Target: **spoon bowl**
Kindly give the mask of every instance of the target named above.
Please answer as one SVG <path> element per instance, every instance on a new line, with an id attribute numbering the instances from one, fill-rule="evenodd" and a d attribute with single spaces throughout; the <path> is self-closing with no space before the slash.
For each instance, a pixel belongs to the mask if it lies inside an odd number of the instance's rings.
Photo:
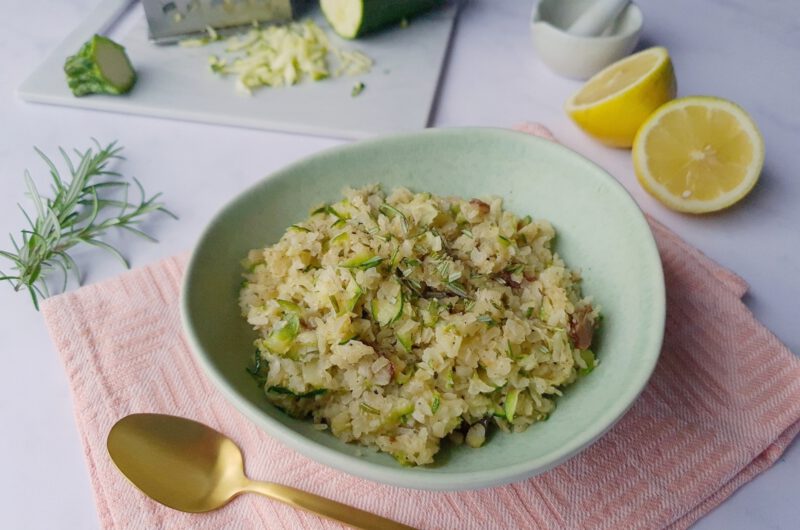
<path id="1" fill-rule="evenodd" d="M 235 479 L 244 479 L 242 454 L 237 446 L 229 439 L 220 433 L 204 425 L 185 418 L 155 414 L 133 414 L 117 422 L 108 434 L 107 447 L 114 463 L 131 482 L 153 499 L 171 508 L 187 512 L 203 512 L 215 509 L 225 504 L 241 491 L 244 483 Z"/>
<path id="2" fill-rule="evenodd" d="M 258 493 L 357 528 L 407 530 L 412 528 L 384 518 L 307 492 L 279 484 L 253 481 L 245 477 L 242 453 L 237 445 L 223 434 L 201 423 L 185 418 L 160 414 L 133 414 L 120 419 L 110 430 L 107 441 L 107 448 L 114 463 L 133 484 L 151 498 L 171 508 L 186 512 L 206 512 L 222 507 L 239 494 L 247 492 Z"/>

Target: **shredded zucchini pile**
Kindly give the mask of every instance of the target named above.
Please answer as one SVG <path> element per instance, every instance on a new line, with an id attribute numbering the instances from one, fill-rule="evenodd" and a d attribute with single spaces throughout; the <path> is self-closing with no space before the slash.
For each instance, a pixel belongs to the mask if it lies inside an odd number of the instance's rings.
<path id="1" fill-rule="evenodd" d="M 182 46 L 201 46 L 215 41 L 224 40 L 226 56 L 210 55 L 209 62 L 212 71 L 223 76 L 235 75 L 237 89 L 250 94 L 258 88 L 269 87 L 291 86 L 309 79 L 313 81 L 344 75 L 357 75 L 369 72 L 372 66 L 372 60 L 362 52 L 339 49 L 332 45 L 326 33 L 313 21 L 307 20 L 283 25 L 271 25 L 263 28 L 254 27 L 244 34 L 236 35 L 223 39 L 212 28 L 208 28 L 208 37 L 181 41 Z"/>

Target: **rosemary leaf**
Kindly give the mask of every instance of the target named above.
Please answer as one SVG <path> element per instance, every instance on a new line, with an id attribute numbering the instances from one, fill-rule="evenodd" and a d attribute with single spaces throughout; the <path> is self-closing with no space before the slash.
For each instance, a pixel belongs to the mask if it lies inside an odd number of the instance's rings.
<path id="1" fill-rule="evenodd" d="M 497 322 L 488 315 L 481 315 L 477 317 L 477 320 L 485 324 L 489 327 L 497 326 Z"/>
<path id="2" fill-rule="evenodd" d="M 467 298 L 468 294 L 466 290 L 462 284 L 458 282 L 453 282 L 449 283 L 445 283 L 445 290 L 450 292 L 450 293 L 454 294 L 463 298 Z"/>

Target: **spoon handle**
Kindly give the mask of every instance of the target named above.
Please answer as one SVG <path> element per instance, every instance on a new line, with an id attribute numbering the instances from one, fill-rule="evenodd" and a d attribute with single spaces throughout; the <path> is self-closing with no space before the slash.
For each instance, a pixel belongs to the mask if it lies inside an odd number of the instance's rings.
<path id="1" fill-rule="evenodd" d="M 261 494 L 268 497 L 331 519 L 358 529 L 369 530 L 415 530 L 411 527 L 382 517 L 299 489 L 279 484 L 263 482 L 250 481 L 244 486 L 244 491 Z"/>

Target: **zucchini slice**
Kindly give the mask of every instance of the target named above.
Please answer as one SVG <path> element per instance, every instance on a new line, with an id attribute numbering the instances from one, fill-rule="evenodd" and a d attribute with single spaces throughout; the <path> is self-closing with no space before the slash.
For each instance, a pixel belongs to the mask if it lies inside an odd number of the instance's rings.
<path id="1" fill-rule="evenodd" d="M 371 307 L 373 318 L 382 326 L 386 326 L 397 320 L 401 315 L 403 311 L 404 301 L 403 293 L 399 282 L 393 281 L 393 286 L 389 292 L 381 292 L 380 295 L 373 298 Z"/>
<path id="2" fill-rule="evenodd" d="M 356 268 L 366 270 L 378 266 L 383 261 L 382 257 L 369 254 L 360 254 L 340 264 L 341 267 L 353 269 Z"/>
<path id="3" fill-rule="evenodd" d="M 587 375 L 592 372 L 596 365 L 596 359 L 594 353 L 590 350 L 581 350 L 580 355 L 583 361 L 586 363 L 587 367 L 580 370 L 580 375 Z"/>
<path id="4" fill-rule="evenodd" d="M 278 304 L 284 311 L 292 313 L 298 313 L 298 314 L 302 311 L 300 307 L 295 303 L 288 300 L 278 299 L 277 302 Z"/>
<path id="5" fill-rule="evenodd" d="M 512 422 L 513 421 L 517 406 L 519 394 L 519 389 L 514 388 L 509 391 L 506 395 L 504 406 L 504 410 L 507 421 Z"/>
<path id="6" fill-rule="evenodd" d="M 402 334 L 398 333 L 396 336 L 398 342 L 407 353 L 411 352 L 413 344 L 413 340 L 410 334 Z"/>
<path id="7" fill-rule="evenodd" d="M 284 355 L 289 352 L 299 331 L 299 320 L 297 314 L 291 313 L 286 316 L 282 326 L 273 330 L 266 339 L 264 339 L 263 344 L 268 350 L 278 355 Z"/>

